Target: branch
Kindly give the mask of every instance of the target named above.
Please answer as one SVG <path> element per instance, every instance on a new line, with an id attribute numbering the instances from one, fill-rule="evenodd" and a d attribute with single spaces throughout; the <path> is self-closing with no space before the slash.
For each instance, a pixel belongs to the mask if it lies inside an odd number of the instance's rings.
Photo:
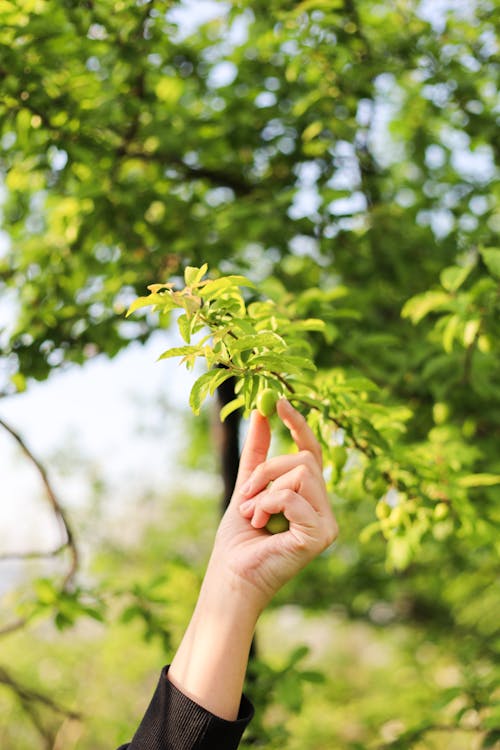
<path id="1" fill-rule="evenodd" d="M 29 559 L 51 558 L 57 556 L 68 547 L 68 543 L 66 542 L 55 549 L 50 551 L 36 551 L 22 552 L 4 553 L 0 554 L 0 562 L 3 561 Z"/>
<path id="2" fill-rule="evenodd" d="M 26 703 L 39 703 L 60 715 L 73 719 L 81 719 L 82 715 L 79 713 L 67 708 L 56 702 L 51 698 L 35 690 L 20 683 L 2 666 L 0 666 L 0 683 L 5 685 L 12 689 L 21 702 Z"/>
<path id="3" fill-rule="evenodd" d="M 28 716 L 38 731 L 43 742 L 44 747 L 48 750 L 52 750 L 54 746 L 55 736 L 54 732 L 45 726 L 39 713 L 38 709 L 42 707 L 48 709 L 57 714 L 63 716 L 67 719 L 77 720 L 81 720 L 82 716 L 78 713 L 67 708 L 58 703 L 49 697 L 35 690 L 20 683 L 2 666 L 0 666 L 0 685 L 3 684 L 12 691 L 18 700 L 22 708 Z"/>
<path id="4" fill-rule="evenodd" d="M 255 187 L 252 183 L 247 181 L 238 173 L 212 167 L 198 166 L 191 166 L 187 164 L 180 158 L 172 154 L 165 154 L 158 151 L 154 153 L 148 153 L 140 149 L 129 148 L 125 142 L 115 150 L 117 157 L 126 157 L 138 159 L 149 162 L 156 162 L 165 167 L 172 166 L 182 173 L 182 178 L 186 180 L 191 180 L 206 179 L 213 184 L 231 188 L 236 196 L 245 196 L 251 194 Z"/>
<path id="5" fill-rule="evenodd" d="M 48 477 L 46 470 L 42 464 L 34 455 L 16 430 L 0 418 L 0 424 L 16 441 L 25 455 L 36 468 L 46 492 L 47 498 L 57 520 L 62 528 L 65 538 L 59 547 L 51 552 L 43 553 L 44 552 L 11 553 L 0 556 L 0 560 L 45 557 L 54 557 L 67 548 L 70 553 L 70 566 L 63 579 L 61 589 L 66 590 L 74 577 L 79 566 L 79 556 L 73 531 L 62 505 Z M 28 618 L 21 618 L 8 624 L 0 629 L 0 636 L 10 633 L 24 626 Z"/>

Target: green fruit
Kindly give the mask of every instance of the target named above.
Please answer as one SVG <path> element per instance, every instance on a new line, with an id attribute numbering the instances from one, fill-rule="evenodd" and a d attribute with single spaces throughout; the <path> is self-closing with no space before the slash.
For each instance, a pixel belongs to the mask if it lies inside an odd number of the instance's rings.
<path id="1" fill-rule="evenodd" d="M 281 533 L 287 531 L 289 528 L 289 522 L 282 512 L 275 514 L 271 515 L 265 527 L 268 532 L 272 534 Z"/>
<path id="2" fill-rule="evenodd" d="M 331 448 L 330 453 L 332 462 L 339 472 L 341 471 L 345 464 L 347 460 L 348 456 L 346 448 L 342 445 L 336 445 Z"/>
<path id="3" fill-rule="evenodd" d="M 449 507 L 447 503 L 441 502 L 435 506 L 433 515 L 436 520 L 442 520 L 448 516 L 449 512 Z"/>
<path id="4" fill-rule="evenodd" d="M 436 402 L 433 406 L 432 412 L 434 421 L 437 425 L 445 423 L 449 419 L 450 413 L 450 408 L 448 404 L 444 402 Z"/>
<path id="5" fill-rule="evenodd" d="M 278 398 L 278 394 L 273 390 L 269 388 L 265 388 L 258 394 L 257 401 L 257 408 L 263 417 L 270 417 L 276 412 L 276 405 Z"/>
<path id="6" fill-rule="evenodd" d="M 382 500 L 377 503 L 375 511 L 377 518 L 381 520 L 388 518 L 391 513 L 391 507 L 386 501 Z"/>

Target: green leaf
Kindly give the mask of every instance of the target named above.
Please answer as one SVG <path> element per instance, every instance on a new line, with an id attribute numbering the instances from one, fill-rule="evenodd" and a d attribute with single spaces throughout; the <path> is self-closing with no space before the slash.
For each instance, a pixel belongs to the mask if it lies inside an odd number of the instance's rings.
<path id="1" fill-rule="evenodd" d="M 458 480 L 458 484 L 463 487 L 469 487 L 492 486 L 500 483 L 500 475 L 485 473 L 479 473 L 477 474 L 472 474 L 460 477 Z"/>
<path id="2" fill-rule="evenodd" d="M 39 602 L 43 604 L 49 605 L 54 603 L 58 599 L 59 593 L 55 586 L 54 582 L 50 579 L 46 578 L 40 578 L 34 582 L 35 593 Z"/>
<path id="3" fill-rule="evenodd" d="M 451 300 L 450 295 L 442 291 L 430 291 L 417 295 L 409 299 L 402 308 L 401 315 L 404 318 L 409 317 L 414 324 L 418 323 L 431 312 L 448 307 Z"/>
<path id="4" fill-rule="evenodd" d="M 183 314 L 178 317 L 177 322 L 180 334 L 184 340 L 189 344 L 191 337 L 191 321 L 187 314 Z"/>
<path id="5" fill-rule="evenodd" d="M 326 678 L 324 674 L 320 672 L 311 670 L 304 670 L 306 671 L 301 671 L 300 675 L 302 680 L 314 684 L 321 684 L 325 683 Z"/>
<path id="6" fill-rule="evenodd" d="M 206 273 L 208 268 L 208 264 L 206 263 L 199 268 L 190 266 L 186 266 L 184 273 L 184 278 L 186 286 L 191 287 L 195 287 L 199 284 L 203 277 Z"/>
<path id="7" fill-rule="evenodd" d="M 232 275 L 213 280 L 207 281 L 198 293 L 203 299 L 208 301 L 217 298 L 229 290 L 238 291 L 238 287 L 244 287 L 255 288 L 254 284 L 244 276 L 236 275 Z"/>
<path id="8" fill-rule="evenodd" d="M 487 734 L 483 739 L 481 746 L 484 750 L 497 747 L 500 740 L 500 728 L 498 729 L 494 729 L 487 733 Z"/>
<path id="9" fill-rule="evenodd" d="M 481 323 L 481 319 L 472 319 L 467 322 L 464 329 L 463 338 L 463 342 L 465 347 L 470 347 L 474 342 L 477 336 Z"/>
<path id="10" fill-rule="evenodd" d="M 361 377 L 352 377 L 354 378 L 349 378 L 344 382 L 334 382 L 331 386 L 333 392 L 342 392 L 351 391 L 355 392 L 378 391 L 378 387 L 374 382 L 367 378 Z"/>
<path id="11" fill-rule="evenodd" d="M 213 395 L 217 387 L 226 380 L 233 376 L 233 371 L 226 369 L 218 368 L 205 373 L 196 380 L 191 390 L 189 401 L 191 407 L 195 415 L 199 413 L 201 406 L 208 395 Z"/>
<path id="12" fill-rule="evenodd" d="M 494 248 L 484 248 L 480 250 L 482 258 L 490 273 L 496 278 L 500 279 L 500 249 Z"/>
<path id="13" fill-rule="evenodd" d="M 454 265 L 444 269 L 440 275 L 440 280 L 443 287 L 449 292 L 456 292 L 470 274 L 474 266 L 471 265 L 463 267 Z"/>
<path id="14" fill-rule="evenodd" d="M 167 350 L 160 355 L 157 360 L 158 361 L 175 357 L 182 356 L 180 357 L 193 356 L 202 356 L 204 353 L 204 348 L 197 346 L 185 346 L 181 347 L 174 347 Z"/>
<path id="15" fill-rule="evenodd" d="M 445 326 L 442 336 L 443 347 L 446 352 L 450 354 L 453 349 L 453 343 L 457 333 L 460 322 L 460 319 L 458 315 L 450 315 L 447 323 Z"/>
<path id="16" fill-rule="evenodd" d="M 497 729 L 500 734 L 500 707 L 496 706 L 493 710 L 492 714 L 482 720 L 482 726 L 489 729 Z"/>
<path id="17" fill-rule="evenodd" d="M 288 667 L 294 666 L 306 657 L 310 653 L 310 649 L 307 645 L 303 644 L 295 648 L 291 655 L 290 655 L 288 663 Z"/>
<path id="18" fill-rule="evenodd" d="M 285 355 L 281 356 L 270 353 L 253 355 L 247 362 L 247 366 L 253 368 L 257 367 L 262 368 L 270 373 L 277 372 L 284 374 L 302 376 L 305 369 L 311 369 L 305 360 L 300 362 L 300 366 L 297 366 L 291 358 Z M 316 368 L 313 364 L 311 368 Z"/>
<path id="19" fill-rule="evenodd" d="M 365 544 L 369 542 L 380 530 L 380 523 L 377 521 L 371 523 L 362 529 L 359 535 L 359 539 L 361 544 Z"/>
<path id="20" fill-rule="evenodd" d="M 294 672 L 289 672 L 291 673 L 281 675 L 276 687 L 276 699 L 280 702 L 291 712 L 296 712 L 300 710 L 303 698 L 302 693 L 302 684 L 299 676 Z"/>
<path id="21" fill-rule="evenodd" d="M 10 376 L 10 380 L 15 387 L 17 392 L 21 393 L 25 391 L 27 387 L 27 381 L 25 377 L 22 373 L 18 372 Z"/>
<path id="22" fill-rule="evenodd" d="M 224 422 L 227 417 L 232 413 L 238 409 L 244 407 L 245 403 L 245 398 L 241 395 L 234 399 L 229 402 L 222 407 L 219 415 L 221 422 Z"/>
<path id="23" fill-rule="evenodd" d="M 54 620 L 58 630 L 61 631 L 70 627 L 74 624 L 74 618 L 66 613 L 59 611 L 56 615 Z"/>
<path id="24" fill-rule="evenodd" d="M 325 321 L 317 318 L 309 318 L 302 320 L 292 321 L 290 325 L 290 330 L 297 331 L 313 331 L 324 332 L 326 328 L 326 324 Z"/>
<path id="25" fill-rule="evenodd" d="M 126 317 L 128 317 L 138 309 L 150 306 L 154 306 L 161 307 L 163 312 L 169 311 L 175 307 L 175 305 L 170 294 L 166 292 L 164 293 L 153 293 L 147 296 L 139 297 L 131 303 L 126 313 Z"/>
<path id="26" fill-rule="evenodd" d="M 231 350 L 239 351 L 243 351 L 251 349 L 264 347 L 281 351 L 286 348 L 286 343 L 282 337 L 273 332 L 260 332 L 253 335 L 244 336 L 238 339 L 232 340 L 228 340 L 228 345 Z"/>

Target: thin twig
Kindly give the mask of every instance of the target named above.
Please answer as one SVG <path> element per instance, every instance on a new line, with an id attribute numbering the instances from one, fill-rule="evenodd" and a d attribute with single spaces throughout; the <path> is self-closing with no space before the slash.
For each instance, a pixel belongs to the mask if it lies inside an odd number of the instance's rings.
<path id="1" fill-rule="evenodd" d="M 0 683 L 5 685 L 12 689 L 21 701 L 33 703 L 34 702 L 42 704 L 56 713 L 76 720 L 81 718 L 81 714 L 63 706 L 55 701 L 51 698 L 33 689 L 22 684 L 16 679 L 2 666 L 0 666 Z"/>
<path id="2" fill-rule="evenodd" d="M 66 539 L 64 546 L 68 547 L 70 551 L 71 559 L 70 567 L 64 579 L 63 588 L 66 588 L 76 572 L 79 560 L 74 534 L 63 507 L 54 490 L 49 480 L 46 469 L 38 459 L 37 459 L 16 430 L 0 418 L 0 425 L 14 438 L 21 448 L 23 452 L 36 468 L 44 486 L 48 500 L 56 517 L 62 526 Z"/>
<path id="3" fill-rule="evenodd" d="M 20 552 L 4 553 L 0 554 L 0 561 L 20 560 L 25 559 L 39 559 L 56 557 L 68 547 L 68 543 L 66 542 L 55 549 L 46 551 L 36 551 Z"/>

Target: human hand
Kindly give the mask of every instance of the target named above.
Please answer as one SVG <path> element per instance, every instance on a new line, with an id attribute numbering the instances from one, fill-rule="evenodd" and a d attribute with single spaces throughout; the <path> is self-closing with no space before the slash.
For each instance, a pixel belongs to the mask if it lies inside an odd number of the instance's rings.
<path id="1" fill-rule="evenodd" d="M 330 506 L 323 476 L 321 448 L 305 419 L 287 400 L 281 399 L 277 406 L 278 415 L 289 430 L 298 448 L 297 453 L 267 459 L 271 436 L 268 420 L 254 411 L 240 462 L 240 467 L 234 493 L 218 530 L 207 575 L 220 583 L 228 580 L 232 590 L 244 595 L 248 604 L 260 612 L 279 589 L 310 561 L 332 543 L 337 535 L 337 525 Z M 282 511 L 289 522 L 289 530 L 272 536 L 264 528 L 270 516 Z"/>
<path id="2" fill-rule="evenodd" d="M 233 721 L 238 714 L 244 677 L 255 625 L 259 614 L 279 588 L 332 542 L 337 534 L 337 526 L 329 504 L 322 472 L 321 449 L 305 419 L 283 398 L 277 405 L 278 414 L 289 430 L 298 448 L 298 453 L 267 459 L 271 436 L 268 420 L 257 412 L 253 413 L 241 458 L 235 491 L 218 529 L 212 553 L 194 613 L 168 673 L 168 679 L 189 697 L 217 716 Z M 271 536 L 264 528 L 270 515 L 282 511 L 289 521 L 289 530 Z"/>

